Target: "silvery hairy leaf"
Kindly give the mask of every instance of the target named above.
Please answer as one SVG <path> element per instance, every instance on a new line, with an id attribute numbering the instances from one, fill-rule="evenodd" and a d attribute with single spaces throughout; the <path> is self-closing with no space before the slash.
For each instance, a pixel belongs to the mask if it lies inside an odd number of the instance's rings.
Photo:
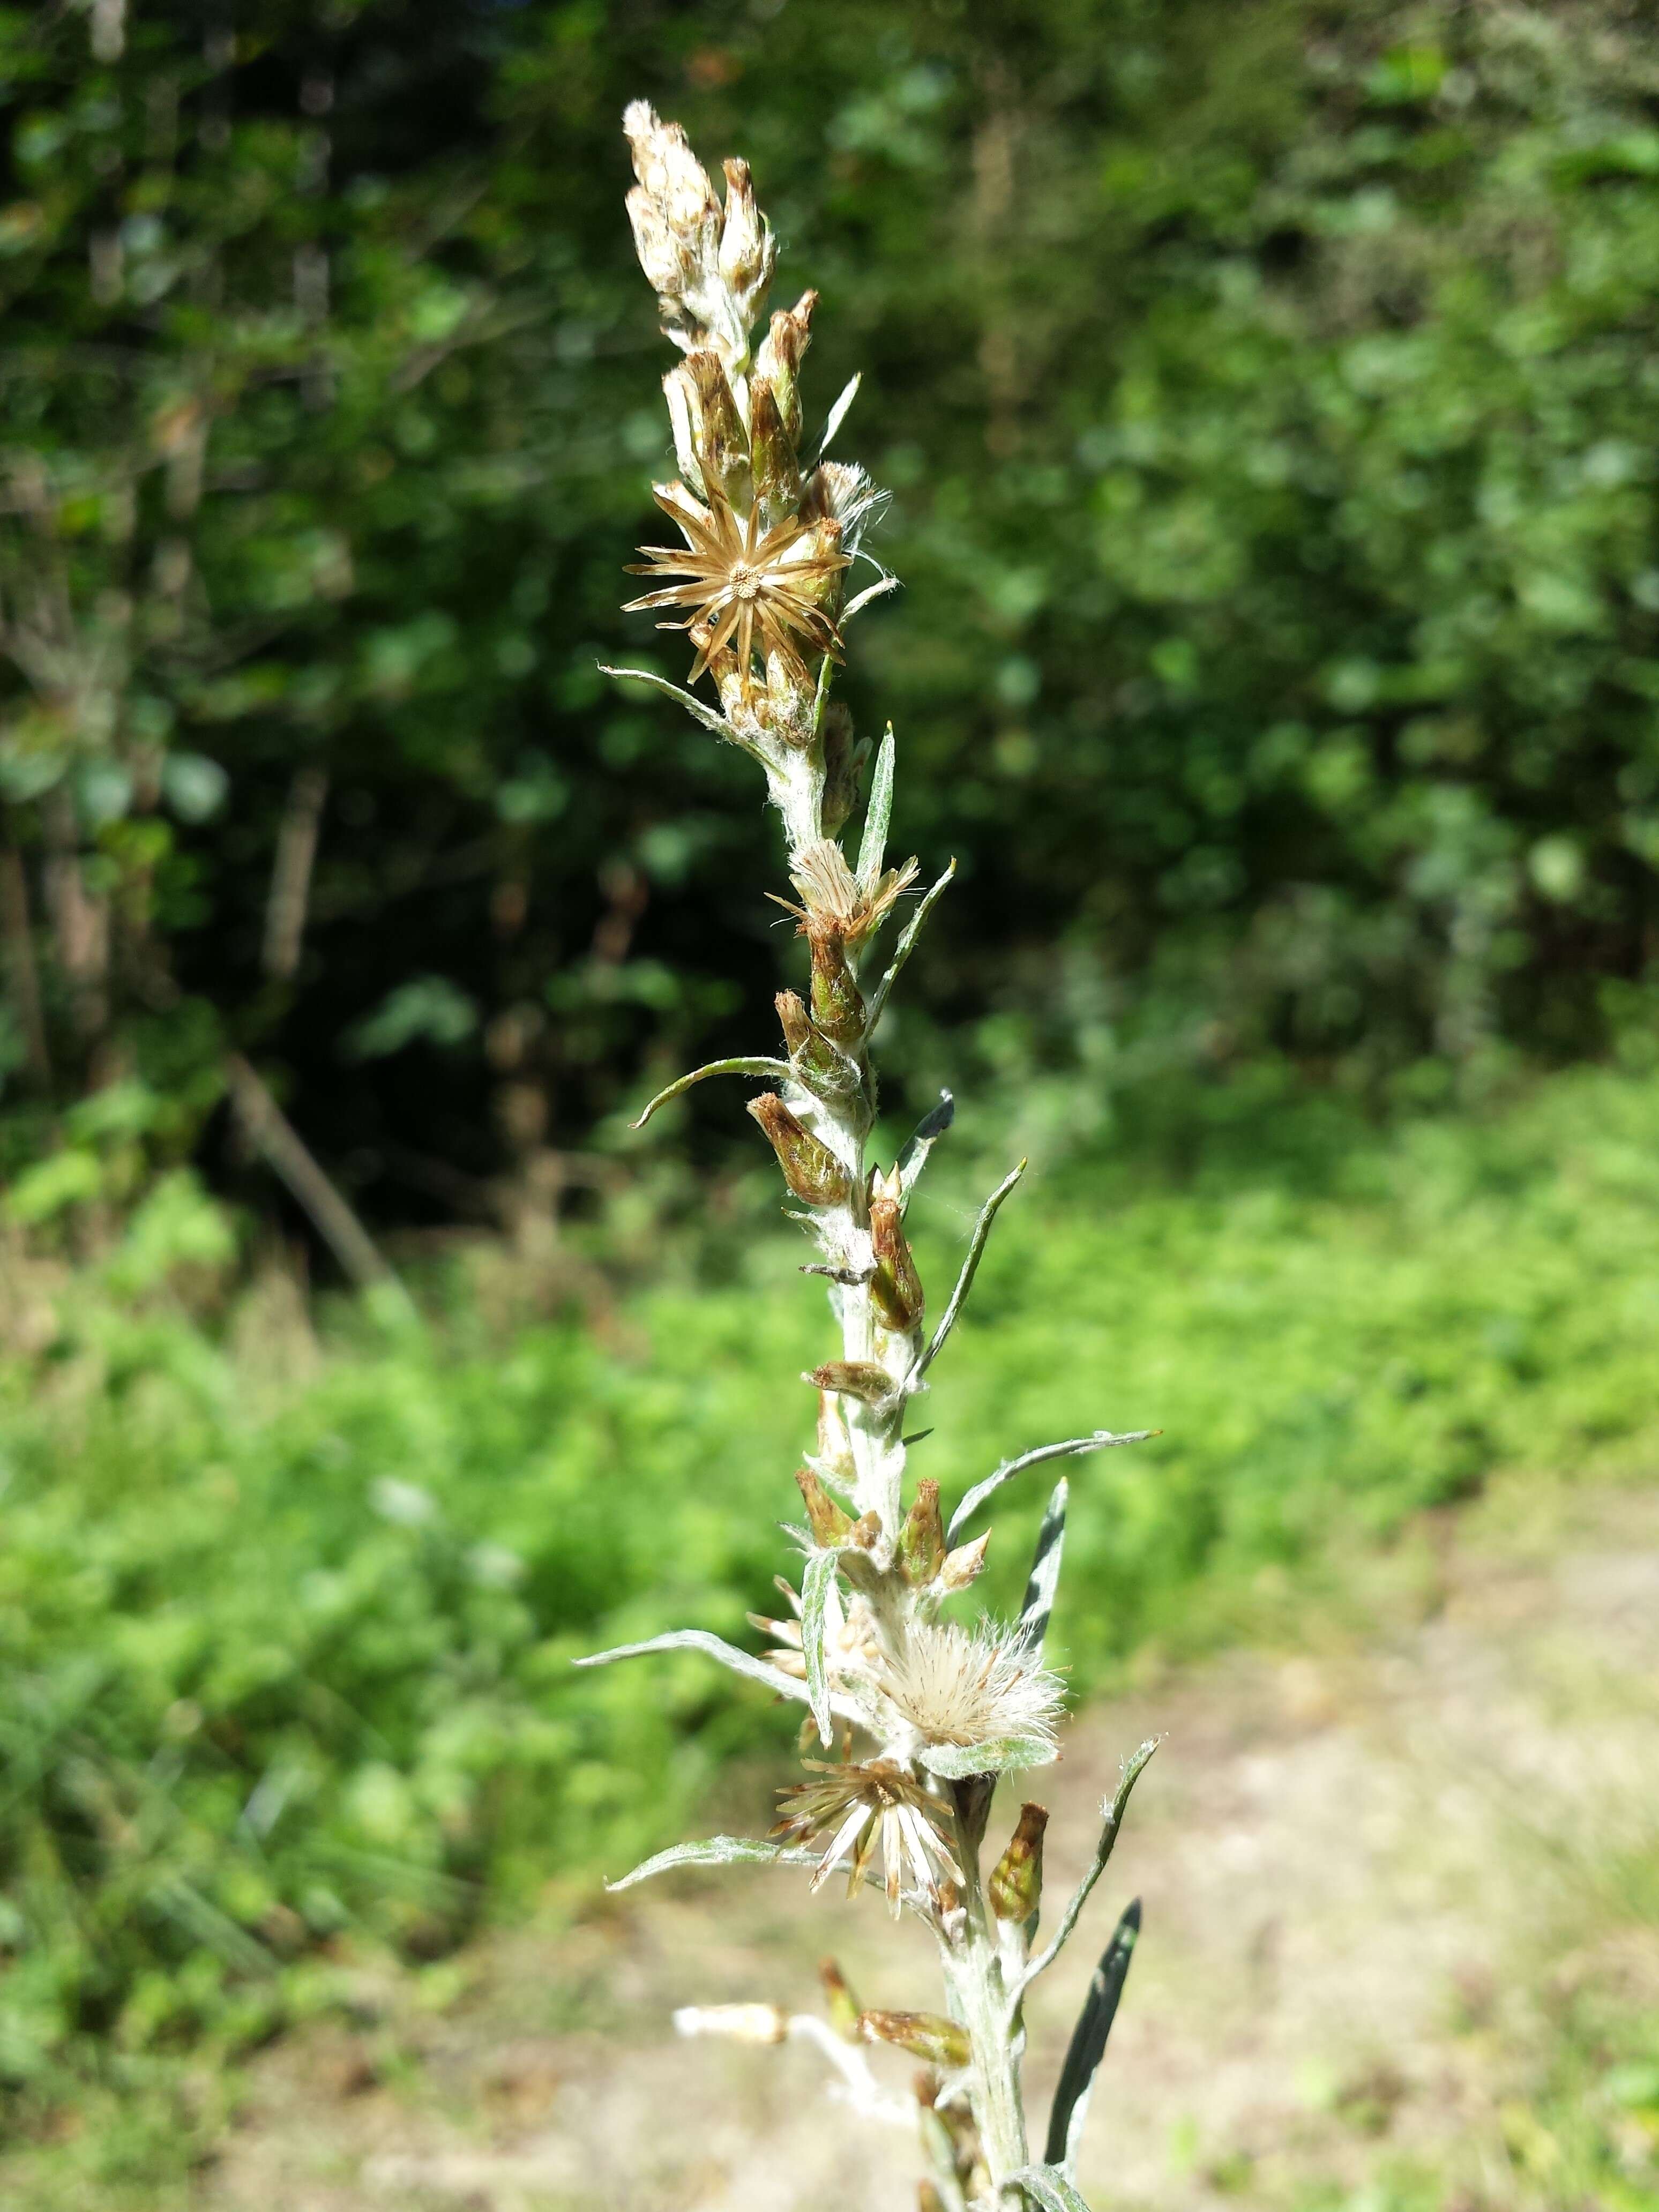
<path id="1" fill-rule="evenodd" d="M 830 410 L 819 449 L 820 458 L 827 452 L 857 396 L 861 382 L 861 373 L 855 374 L 842 391 Z"/>
<path id="2" fill-rule="evenodd" d="M 850 599 L 842 611 L 840 620 L 842 627 L 865 607 L 878 599 L 900 587 L 899 580 L 896 576 L 884 575 L 875 582 L 861 590 Z"/>
<path id="3" fill-rule="evenodd" d="M 872 892 L 881 873 L 891 811 L 895 766 L 896 742 L 890 723 L 878 749 L 872 776 L 855 874 L 860 890 L 867 895 Z"/>
<path id="4" fill-rule="evenodd" d="M 808 1558 L 803 1575 L 801 1628 L 808 1694 L 821 1741 L 827 1747 L 832 1741 L 832 1716 L 826 1656 L 827 1614 L 830 1595 L 836 1577 L 836 1556 L 831 1550 L 813 1550 Z"/>
<path id="5" fill-rule="evenodd" d="M 925 1374 L 949 1336 L 969 1293 L 996 1213 L 1024 1173 L 1028 1163 L 1022 1159 L 987 1200 L 975 1222 L 957 1280 L 939 1323 L 908 1380 L 913 1383 Z"/>
<path id="6" fill-rule="evenodd" d="M 866 1025 L 866 1036 L 872 1034 L 898 975 L 905 963 L 934 904 L 954 877 L 957 864 L 953 858 L 942 875 L 922 896 L 898 939 L 890 963 L 869 1000 Z"/>
<path id="7" fill-rule="evenodd" d="M 762 1683 L 778 1694 L 803 1700 L 808 1696 L 805 1685 L 708 1632 L 684 1629 L 576 1659 L 573 1663 L 580 1668 L 597 1667 L 632 1656 L 682 1649 L 700 1650 L 735 1672 Z"/>
<path id="8" fill-rule="evenodd" d="M 652 1856 L 623 1876 L 605 1885 L 608 1892 L 618 1892 L 681 1865 L 769 1864 L 816 1865 L 818 1855 L 811 1850 L 744 1838 L 720 1836 L 671 1847 Z"/>
<path id="9" fill-rule="evenodd" d="M 941 1090 L 940 1103 L 921 1119 L 899 1153 L 896 1166 L 900 1180 L 901 1198 L 907 1200 L 923 1169 L 934 1144 L 951 1127 L 956 1112 L 954 1096 L 947 1090 Z"/>
<path id="10" fill-rule="evenodd" d="M 955 1779 L 983 1774 L 1000 1773 L 1052 1762 L 1058 1754 L 1053 1746 L 1039 1739 L 1028 1737 L 1006 1737 L 974 1745 L 941 1745 L 924 1747 L 918 1754 L 920 1762 L 941 1778 Z"/>
<path id="11" fill-rule="evenodd" d="M 1158 1431 L 1115 1433 L 1103 1429 L 1083 1437 L 1035 1448 L 1002 1462 L 992 1474 L 969 1490 L 954 1511 L 946 1534 L 951 1541 L 986 1500 L 1009 1479 L 1032 1466 L 1054 1458 L 1090 1453 L 1097 1450 L 1150 1440 Z"/>
<path id="12" fill-rule="evenodd" d="M 954 2140 L 939 2112 L 931 2105 L 919 2104 L 916 2108 L 923 2147 L 928 2157 L 936 2191 L 945 2212 L 968 2212 L 965 2194 L 957 2172 Z"/>
<path id="13" fill-rule="evenodd" d="M 617 667 L 599 663 L 599 672 L 617 680 L 628 680 L 643 683 L 667 695 L 714 734 L 738 741 L 723 716 L 681 687 L 653 672 L 642 669 Z"/>
<path id="14" fill-rule="evenodd" d="M 1091 1863 L 1066 1905 L 1053 1938 L 1027 1966 L 1011 1994 L 1013 2001 L 1056 1959 L 1072 1933 L 1093 1887 L 1111 1856 L 1131 1793 L 1139 1776 L 1159 1746 L 1158 1738 L 1146 1740 L 1125 1764 L 1115 1796 L 1103 1809 L 1103 1824 Z"/>
<path id="15" fill-rule="evenodd" d="M 787 1080 L 792 1073 L 787 1062 L 765 1056 L 739 1056 L 711 1062 L 677 1079 L 652 1099 L 632 1126 L 641 1129 L 659 1109 L 696 1085 L 714 1076 L 733 1075 L 766 1079 L 775 1081 Z"/>
<path id="16" fill-rule="evenodd" d="M 1024 2166 L 1007 2177 L 1004 2184 L 1005 2190 L 1019 2187 L 1030 2204 L 1038 2208 L 1038 2212 L 1090 2212 L 1090 2208 L 1066 2176 L 1051 2164 Z"/>

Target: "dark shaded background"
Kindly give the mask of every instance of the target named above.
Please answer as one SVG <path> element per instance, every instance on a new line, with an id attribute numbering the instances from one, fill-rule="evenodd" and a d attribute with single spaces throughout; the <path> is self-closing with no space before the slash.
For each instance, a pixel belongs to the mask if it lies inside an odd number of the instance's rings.
<path id="1" fill-rule="evenodd" d="M 1012 5 L 539 0 L 522 6 L 253 4 L 234 11 L 104 4 L 0 18 L 9 137 L 0 221 L 0 467 L 6 639 L 0 706 L 9 1000 L 0 1125 L 12 1164 L 118 1122 L 151 1159 L 194 1153 L 223 1188 L 254 1188 L 221 1105 L 226 1052 L 246 1053 L 363 1212 L 382 1224 L 482 1217 L 564 1156 L 604 1149 L 645 1083 L 704 1054 L 752 1048 L 787 945 L 754 889 L 777 865 L 751 770 L 663 706 L 604 683 L 600 659 L 679 670 L 682 648 L 617 609 L 666 449 L 658 382 L 668 360 L 623 223 L 623 102 L 642 93 L 684 121 L 707 160 L 744 149 L 785 247 L 781 297 L 821 289 L 808 413 L 865 372 L 843 441 L 896 495 L 878 549 L 906 584 L 856 629 L 846 689 L 864 731 L 892 715 L 902 749 L 896 836 L 929 867 L 957 854 L 963 881 L 921 960 L 890 1064 L 919 1095 L 948 1047 L 957 1078 L 1082 1068 L 1103 1091 L 1271 1055 L 1378 1104 L 1480 1085 L 1515 1060 L 1595 1054 L 1647 1021 L 1659 834 L 1654 403 L 1659 393 L 1659 34 L 1642 9 L 1594 0 L 1542 8 L 1051 0 Z M 281 840 L 321 804 L 297 964 L 270 945 Z M 688 1124 L 705 1158 L 732 1138 L 719 1100 Z"/>

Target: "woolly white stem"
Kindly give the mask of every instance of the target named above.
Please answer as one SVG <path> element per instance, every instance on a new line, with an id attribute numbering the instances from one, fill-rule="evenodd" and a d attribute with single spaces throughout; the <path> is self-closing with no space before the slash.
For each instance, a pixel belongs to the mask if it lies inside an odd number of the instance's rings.
<path id="1" fill-rule="evenodd" d="M 975 1855 L 968 1853 L 970 1885 L 960 1941 L 942 1947 L 942 1960 L 953 2013 L 968 2032 L 972 2052 L 973 2109 L 993 2185 L 993 2203 L 1000 2202 L 1003 2181 L 1026 2164 L 1028 2156 L 1018 2047 L 1011 2039 L 1006 1997 L 995 1934 L 976 1875 Z"/>
<path id="2" fill-rule="evenodd" d="M 811 2043 L 834 2068 L 840 2078 L 837 2086 L 842 2098 L 864 2117 L 914 2131 L 916 2119 L 914 2102 L 892 2099 L 883 2092 L 862 2050 L 837 2035 L 824 2021 L 812 2015 L 796 2014 L 788 2019 L 786 2029 L 790 2039 Z"/>

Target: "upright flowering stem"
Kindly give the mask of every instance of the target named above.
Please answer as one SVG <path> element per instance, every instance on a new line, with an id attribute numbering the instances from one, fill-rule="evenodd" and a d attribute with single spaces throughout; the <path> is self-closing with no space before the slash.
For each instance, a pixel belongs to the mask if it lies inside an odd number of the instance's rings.
<path id="1" fill-rule="evenodd" d="M 905 1419 L 961 1309 L 995 1212 L 1019 1170 L 989 1200 L 933 1331 L 903 1223 L 915 1181 L 951 1115 L 948 1096 L 885 1170 L 866 1159 L 878 1098 L 872 1039 L 896 978 L 951 869 L 915 907 L 881 968 L 872 947 L 917 876 L 917 862 L 885 865 L 896 745 L 860 743 L 830 690 L 848 621 L 892 580 L 848 589 L 883 497 L 855 464 L 806 459 L 799 374 L 818 301 L 811 291 L 757 331 L 777 256 L 744 162 L 727 161 L 723 205 L 680 130 L 636 102 L 623 118 L 638 181 L 627 203 L 641 260 L 683 361 L 664 380 L 679 477 L 653 489 L 684 544 L 642 549 L 650 588 L 629 605 L 686 632 L 695 655 L 688 682 L 712 678 L 718 707 L 649 670 L 612 670 L 667 691 L 706 729 L 757 760 L 783 824 L 791 897 L 778 896 L 806 942 L 805 990 L 779 995 L 781 1054 L 717 1063 L 671 1085 L 641 1119 L 704 1076 L 735 1073 L 767 1082 L 749 1106 L 817 1249 L 840 1336 L 839 1354 L 804 1378 L 818 1394 L 816 1442 L 795 1476 L 806 1513 L 790 1620 L 752 1618 L 775 1644 L 763 1658 L 692 1630 L 598 1656 L 585 1665 L 687 1644 L 805 1705 L 808 1779 L 788 1791 L 767 1843 L 722 1837 L 659 1855 L 627 1881 L 677 1863 L 769 1860 L 812 1863 L 816 1889 L 838 1868 L 925 1921 L 939 1945 L 947 2012 L 859 2011 L 837 1972 L 828 1977 L 831 2020 L 757 2006 L 689 2008 L 677 2016 L 684 2032 L 817 2042 L 860 2110 L 917 2125 L 931 2171 L 921 2203 L 951 2212 L 1025 2203 L 1075 2212 L 1074 2143 L 1139 1918 L 1120 1924 L 1114 1980 L 1085 2008 L 1041 2161 L 1031 2160 L 1020 2080 L 1024 1987 L 1056 1955 L 1111 1847 L 1145 1746 L 1109 1809 L 1094 1867 L 1047 1949 L 1030 1959 L 1040 1907 L 1042 1808 L 1030 1804 L 988 1883 L 981 1856 L 998 1778 L 1054 1758 L 1061 1685 L 1042 1660 L 1064 1532 L 1066 1484 L 1053 1492 L 1018 1620 L 958 1623 L 942 1611 L 981 1571 L 988 1536 L 957 1540 L 1000 1483 L 1042 1459 L 1139 1440 L 1106 1431 L 1020 1455 L 970 1489 L 945 1527 L 937 1480 L 920 1481 L 907 1503 Z M 893 2044 L 931 2068 L 913 2106 L 887 2096 L 860 2047 Z M 856 858 L 837 842 L 868 781 Z M 832 408 L 818 452 L 828 448 L 855 386 Z"/>

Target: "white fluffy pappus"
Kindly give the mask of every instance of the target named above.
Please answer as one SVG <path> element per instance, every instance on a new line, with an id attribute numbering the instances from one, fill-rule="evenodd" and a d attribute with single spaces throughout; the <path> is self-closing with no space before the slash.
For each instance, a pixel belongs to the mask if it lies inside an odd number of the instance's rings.
<path id="1" fill-rule="evenodd" d="M 988 1618 L 971 1629 L 950 1622 L 912 1622 L 901 1652 L 887 1658 L 880 1685 L 886 1701 L 925 1744 L 966 1747 L 1009 1740 L 1028 1742 L 1042 1759 L 1056 1755 L 1056 1726 L 1063 1707 L 1064 1687 L 1060 1677 L 1036 1661 L 1014 1630 Z"/>

